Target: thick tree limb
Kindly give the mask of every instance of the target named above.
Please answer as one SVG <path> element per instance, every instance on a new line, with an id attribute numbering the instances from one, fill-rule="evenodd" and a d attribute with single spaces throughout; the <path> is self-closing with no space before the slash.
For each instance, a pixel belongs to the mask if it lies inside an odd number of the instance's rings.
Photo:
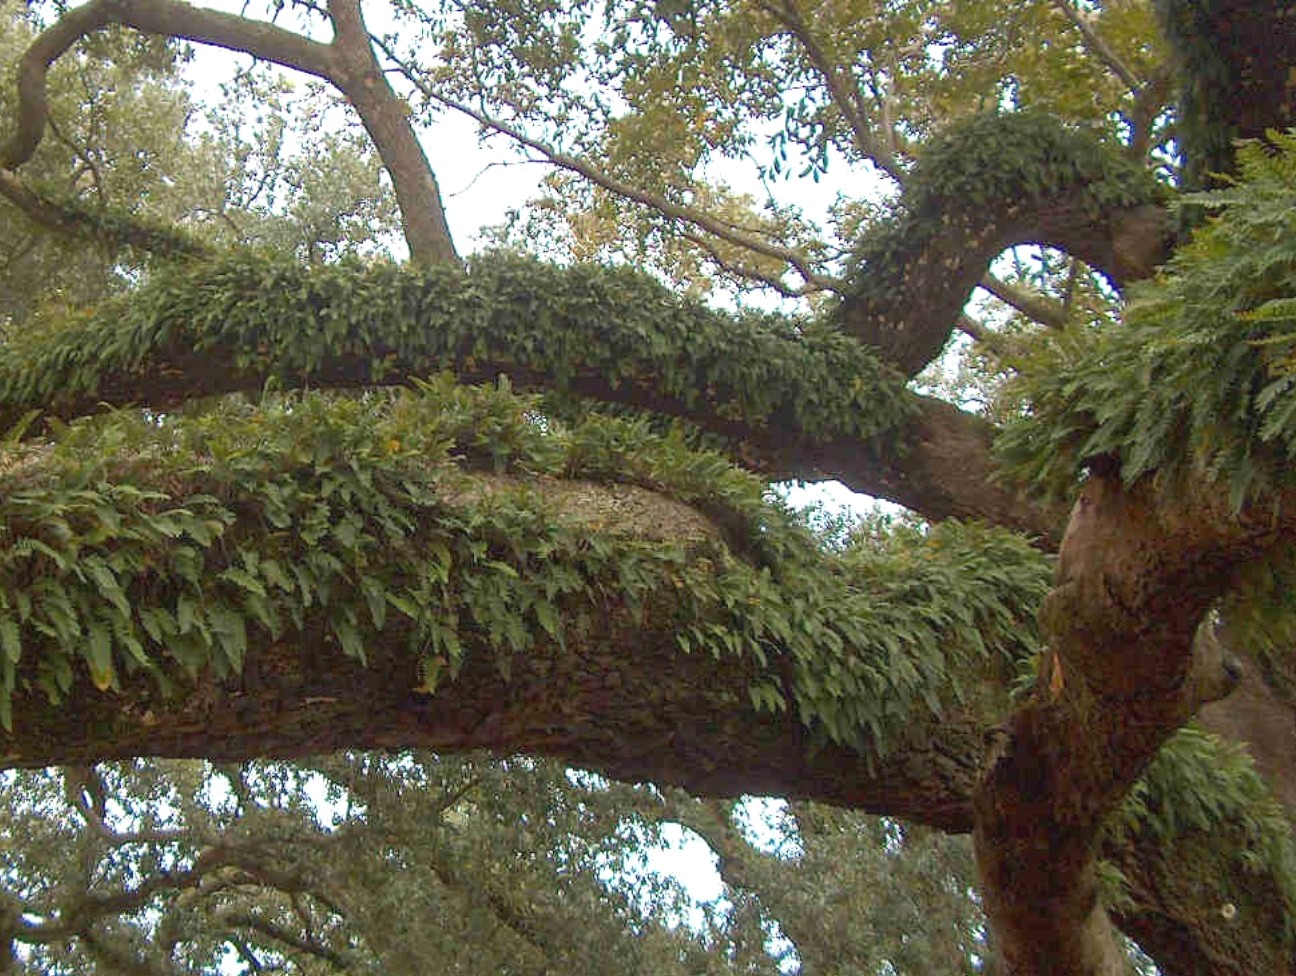
<path id="1" fill-rule="evenodd" d="M 1244 671 L 1238 690 L 1227 699 L 1207 705 L 1198 718 L 1204 727 L 1228 739 L 1246 744 L 1247 750 L 1285 808 L 1292 822 L 1296 826 L 1296 734 L 1296 712 L 1291 701 L 1265 682 L 1265 666 L 1253 655 L 1242 653 Z M 1290 682 L 1290 673 L 1284 676 Z"/>
<path id="2" fill-rule="evenodd" d="M 690 399 L 667 390 L 650 359 L 634 371 L 642 378 L 623 383 L 624 369 L 637 365 L 631 357 L 619 362 L 615 373 L 588 366 L 558 375 L 552 366 L 537 358 L 525 337 L 489 356 L 479 349 L 432 364 L 431 368 L 451 368 L 462 381 L 493 381 L 503 372 L 518 389 L 564 388 L 591 399 L 623 404 L 683 418 L 731 440 L 742 463 L 773 479 L 838 480 L 855 490 L 899 503 L 934 521 L 948 517 L 979 519 L 1021 530 L 1054 547 L 1060 538 L 1065 513 L 1056 506 L 1043 505 L 997 479 L 990 448 L 994 430 L 989 423 L 937 399 L 896 392 L 907 403 L 909 418 L 886 439 L 906 447 L 900 452 L 869 439 L 810 437 L 797 421 L 793 403 L 776 405 L 769 417 L 747 423 L 702 395 Z M 0 417 L 12 425 L 26 409 L 37 407 L 52 415 L 71 417 L 97 412 L 105 405 L 135 404 L 168 411 L 193 398 L 237 391 L 256 391 L 284 371 L 271 350 L 256 367 L 238 365 L 246 350 L 241 342 L 216 344 L 201 336 L 184 334 L 165 347 L 105 370 L 91 390 L 75 394 L 80 357 L 46 356 L 33 349 L 14 368 L 27 380 L 36 375 L 36 359 L 45 358 L 73 371 L 40 381 L 40 388 L 64 390 L 64 396 L 33 403 L 22 398 L 0 403 Z M 404 383 L 427 372 L 418 355 L 404 356 L 400 348 L 370 347 L 358 336 L 339 336 L 338 342 L 349 354 L 325 358 L 306 371 L 291 370 L 296 382 L 345 388 Z M 749 371 L 760 375 L 762 352 L 737 338 L 721 357 L 733 367 L 750 360 Z M 99 348 L 119 340 L 115 335 L 82 333 L 76 343 L 83 348 Z M 197 308 L 188 303 L 172 314 L 193 321 Z M 608 320 L 601 328 L 614 333 L 617 323 Z"/>
<path id="3" fill-rule="evenodd" d="M 1290 514 L 1275 520 L 1273 511 L 1292 512 L 1290 498 L 1279 508 L 1232 516 L 1226 499 L 1208 487 L 1168 500 L 1146 481 L 1126 490 L 1117 478 L 1095 474 L 1081 491 L 1062 547 L 1055 588 L 1041 614 L 1053 659 L 1032 699 L 1007 722 L 976 794 L 976 841 L 987 911 L 1006 958 L 1007 973 L 1110 974 L 1122 971 L 1097 890 L 1095 839 L 1103 818 L 1120 800 L 1167 737 L 1219 691 L 1219 673 L 1202 673 L 1199 628 L 1206 611 L 1230 583 L 1232 567 L 1274 545 L 1289 544 L 1296 526 Z"/>
<path id="4" fill-rule="evenodd" d="M 331 50 L 333 70 L 330 77 L 357 110 L 391 178 L 401 212 L 412 259 L 418 263 L 459 262 L 449 231 L 439 187 L 420 143 L 410 123 L 408 105 L 395 94 L 377 60 L 363 18 L 359 0 L 330 0 L 328 7 L 337 34 Z"/>
<path id="5" fill-rule="evenodd" d="M 406 237 L 415 262 L 457 261 L 437 184 L 408 119 L 408 109 L 390 88 L 376 62 L 360 14 L 358 0 L 340 0 L 329 6 L 336 33 L 332 44 L 316 42 L 275 25 L 191 5 L 180 0 L 94 0 L 67 13 L 35 39 L 19 63 L 19 99 L 15 132 L 0 148 L 0 191 L 48 227 L 67 227 L 67 221 L 49 218 L 59 209 L 24 189 L 12 172 L 32 158 L 48 123 L 47 77 L 50 66 L 84 36 L 114 24 L 144 32 L 237 51 L 327 80 L 348 97 L 369 133 L 391 177 L 403 215 Z M 143 230 L 129 232 L 135 244 L 146 246 L 154 239 Z"/>
<path id="6" fill-rule="evenodd" d="M 367 664 L 345 656 L 328 634 L 323 618 L 275 641 L 262 631 L 252 632 L 241 675 L 222 681 L 209 674 L 164 699 L 149 678 L 126 682 L 120 693 L 99 693 L 85 676 L 76 681 L 67 701 L 53 708 L 41 692 L 21 692 L 14 700 L 14 733 L 0 738 L 0 764 L 7 767 L 78 763 L 140 755 L 204 757 L 217 762 L 260 756 L 295 757 L 344 748 L 425 748 L 446 753 L 474 749 L 551 755 L 617 778 L 679 784 L 694 793 L 731 795 L 747 792 L 813 797 L 959 830 L 969 829 L 971 792 L 980 756 L 982 717 L 957 712 L 930 722 L 916 715 L 881 762 L 809 735 L 796 712 L 775 714 L 753 708 L 748 688 L 764 667 L 753 659 L 682 653 L 671 603 L 691 599 L 687 592 L 658 586 L 650 604 L 635 610 L 611 598 L 586 630 L 568 633 L 564 645 L 538 639 L 531 651 L 512 655 L 507 679 L 503 677 L 487 635 L 466 630 L 463 669 L 431 694 L 416 691 L 425 684 L 407 634 L 394 624 L 366 636 Z M 534 487 L 572 523 L 602 526 L 610 538 L 631 535 L 694 546 L 719 530 L 708 520 L 677 502 L 628 486 L 586 486 L 562 494 L 561 483 L 538 482 Z"/>
<path id="7" fill-rule="evenodd" d="M 897 267 L 903 272 L 893 279 L 886 269 L 863 268 L 862 279 L 867 285 L 843 301 L 841 313 L 844 328 L 876 348 L 907 375 L 914 375 L 939 355 L 944 347 L 973 288 L 981 284 L 992 260 L 1006 248 L 1024 243 L 1056 247 L 1079 258 L 1106 275 L 1118 287 L 1150 275 L 1166 255 L 1167 215 L 1163 208 L 1152 204 L 1111 212 L 1095 213 L 1080 194 L 1062 193 L 1046 202 L 946 216 L 939 233 L 924 241 L 914 240 L 911 253 Z"/>
<path id="8" fill-rule="evenodd" d="M 1220 852 L 1248 848 L 1246 832 L 1227 822 L 1212 831 L 1194 831 L 1169 844 L 1141 833 L 1120 846 L 1105 844 L 1101 855 L 1120 869 L 1128 886 L 1129 902 L 1110 911 L 1116 924 L 1155 960 L 1161 973 L 1201 976 L 1249 976 L 1260 973 L 1288 976 L 1296 972 L 1296 957 L 1283 935 L 1290 923 L 1281 893 L 1275 890 L 1272 873 L 1249 871 L 1240 860 L 1222 857 Z"/>

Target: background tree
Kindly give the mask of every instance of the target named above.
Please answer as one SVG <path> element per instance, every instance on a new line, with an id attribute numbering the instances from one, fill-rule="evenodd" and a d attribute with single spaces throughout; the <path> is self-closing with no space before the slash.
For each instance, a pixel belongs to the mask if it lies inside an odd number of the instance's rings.
<path id="1" fill-rule="evenodd" d="M 556 763 L 471 757 L 448 760 L 417 753 L 391 759 L 342 755 L 292 766 L 264 763 L 218 769 L 195 762 L 153 761 L 16 774 L 6 792 L 7 879 L 27 918 L 14 934 L 21 971 L 216 973 L 234 971 L 421 973 L 434 966 L 465 973 L 526 972 L 777 973 L 794 959 L 803 973 L 972 971 L 983 952 L 966 843 L 949 847 L 940 836 L 812 804 L 780 812 L 761 840 L 737 825 L 731 804 L 620 786 L 566 771 Z M 646 873 L 636 860 L 666 818 L 690 824 L 719 849 L 732 906 L 710 905 L 687 926 L 680 920 L 700 908 L 673 880 Z M 900 883 L 878 889 L 883 871 Z"/>
<path id="2" fill-rule="evenodd" d="M 398 6 L 392 30 L 370 33 L 354 0 L 271 7 L 290 28 L 173 2 L 96 1 L 33 24 L 0 157 L 0 193 L 38 223 L 126 253 L 97 259 L 106 301 L 17 308 L 0 364 L 0 400 L 17 425 L 5 466 L 4 618 L 0 621 L 0 708 L 11 766 L 153 754 L 231 758 L 303 755 L 341 746 L 527 751 L 716 797 L 752 790 L 823 800 L 973 835 L 991 938 L 1007 973 L 1116 973 L 1128 966 L 1113 919 L 1168 971 L 1290 971 L 1291 836 L 1280 806 L 1218 740 L 1174 732 L 1237 679 L 1220 641 L 1256 648 L 1259 706 L 1225 712 L 1235 732 L 1281 745 L 1287 624 L 1291 145 L 1244 153 L 1241 184 L 1196 202 L 1221 212 L 1115 320 L 1116 299 L 1170 254 L 1174 123 L 1190 166 L 1204 131 L 1214 147 L 1289 121 L 1292 21 L 1285 7 L 1167 1 L 1160 12 L 1176 47 L 1211 46 L 1210 86 L 1188 71 L 1179 115 L 1168 109 L 1166 59 L 1143 6 L 1022 3 L 988 12 L 971 5 Z M 296 254 L 231 251 L 199 221 L 140 194 L 87 199 L 79 140 L 41 177 L 38 156 L 60 123 L 47 86 L 51 64 L 132 64 L 135 32 L 233 48 L 327 81 L 355 112 L 391 180 L 411 263 L 330 260 L 347 234 L 311 218 Z M 416 126 L 443 108 L 463 113 L 558 168 L 543 215 L 574 256 L 618 256 L 698 287 L 708 280 L 820 298 L 818 316 L 716 312 L 634 272 L 497 255 L 461 268 Z M 911 508 L 931 524 L 829 551 L 761 497 L 766 478 L 829 477 Z M 833 227 L 724 187 L 721 160 L 762 152 L 766 179 L 854 164 L 895 184 L 883 205 L 838 204 Z M 905 386 L 960 329 L 977 341 L 988 375 L 1010 374 L 986 420 Z M 282 386 L 365 388 L 413 381 L 440 369 L 464 380 L 510 376 L 493 390 L 419 379 L 413 393 L 274 394 Z M 634 421 L 513 393 L 526 384 L 657 414 Z M 1022 260 L 1019 281 L 988 277 L 996 255 L 1026 243 L 1058 248 L 1067 262 Z M 962 308 L 980 286 L 1038 324 L 972 322 Z M 167 70 L 167 50 L 146 45 L 151 71 Z M 16 908 L 6 926 L 15 938 L 32 919 Z M 1019 481 L 998 477 L 992 441 Z"/>

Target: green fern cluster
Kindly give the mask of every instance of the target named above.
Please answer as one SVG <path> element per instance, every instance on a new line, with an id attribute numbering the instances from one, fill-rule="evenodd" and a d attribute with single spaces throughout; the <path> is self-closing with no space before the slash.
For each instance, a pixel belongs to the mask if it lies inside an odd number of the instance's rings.
<path id="1" fill-rule="evenodd" d="M 980 674 L 998 658 L 1030 653 L 1029 620 L 1048 582 L 1045 559 L 1011 534 L 952 524 L 832 558 L 782 509 L 764 499 L 764 484 L 723 460 L 636 424 L 594 415 L 577 427 L 561 428 L 534 411 L 538 401 L 500 388 L 463 388 L 446 377 L 421 389 L 351 397 L 299 394 L 252 405 L 226 400 L 189 415 L 159 416 L 125 410 L 62 427 L 48 446 L 12 448 L 0 466 L 0 720 L 10 725 L 12 698 L 40 690 L 57 702 L 84 676 L 108 691 L 147 676 L 165 690 L 202 673 L 236 674 L 251 647 L 309 632 L 362 661 L 377 647 L 406 646 L 426 685 L 455 674 L 468 655 L 484 655 L 506 674 L 516 654 L 557 653 L 610 611 L 668 602 L 680 650 L 744 661 L 754 708 L 776 711 L 791 707 L 820 734 L 879 753 L 920 707 L 938 710 L 957 692 L 960 667 Z M 667 542 L 563 514 L 553 487 L 571 479 L 636 482 L 716 515 L 726 541 L 705 534 Z"/>
<path id="2" fill-rule="evenodd" d="M 1085 463 L 1101 455 L 1116 460 L 1127 483 L 1152 475 L 1165 480 L 1204 479 L 1226 485 L 1235 508 L 1292 484 L 1292 460 L 1296 455 L 1296 259 L 1296 136 L 1273 133 L 1274 151 L 1248 144 L 1239 150 L 1240 180 L 1225 189 L 1186 198 L 1216 214 L 1173 259 L 1158 278 L 1133 292 L 1123 327 L 1089 334 L 1065 363 L 1022 375 L 1017 392 L 1031 405 L 1029 414 L 1008 427 L 997 443 L 1001 456 L 1016 475 L 1059 496 L 1073 492 Z"/>
<path id="3" fill-rule="evenodd" d="M 1123 848 L 1138 843 L 1139 836 L 1148 836 L 1167 849 L 1190 837 L 1210 838 L 1222 830 L 1241 831 L 1240 843 L 1227 846 L 1228 855 L 1239 859 L 1240 873 L 1262 879 L 1261 889 L 1275 892 L 1282 901 L 1289 929 L 1296 918 L 1296 846 L 1287 815 L 1243 748 L 1193 725 L 1180 730 L 1163 748 L 1104 827 L 1107 838 Z M 1296 937 L 1296 931 L 1287 932 L 1289 938 Z"/>
<path id="4" fill-rule="evenodd" d="M 723 313 L 678 297 L 641 272 L 585 265 L 565 269 L 500 252 L 475 259 L 470 269 L 349 263 L 312 267 L 248 252 L 160 269 L 130 294 L 79 316 L 61 314 L 0 346 L 0 402 L 13 411 L 87 401 L 104 394 L 112 378 L 149 373 L 179 361 L 210 365 L 212 375 L 231 373 L 247 384 L 277 376 L 287 385 L 328 384 L 345 375 L 349 384 L 371 384 L 449 369 L 469 375 L 480 365 L 521 377 L 538 374 L 560 389 L 593 383 L 604 391 L 633 390 L 639 401 L 758 426 L 775 417 L 813 438 L 881 438 L 909 416 L 902 379 L 856 342 L 809 321 L 768 315 Z"/>

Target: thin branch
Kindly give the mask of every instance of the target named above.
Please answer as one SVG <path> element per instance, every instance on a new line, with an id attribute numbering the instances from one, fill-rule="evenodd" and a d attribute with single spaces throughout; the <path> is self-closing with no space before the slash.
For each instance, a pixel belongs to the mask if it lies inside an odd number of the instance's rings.
<path id="1" fill-rule="evenodd" d="M 194 6 L 177 0 L 93 0 L 85 5 L 71 10 L 35 38 L 19 62 L 17 128 L 12 137 L 0 147 L 0 168 L 17 169 L 31 158 L 44 133 L 48 118 L 47 78 L 49 67 L 83 37 L 114 23 L 144 32 L 168 36 L 245 53 L 264 60 L 330 80 L 331 47 L 273 25 Z"/>
<path id="2" fill-rule="evenodd" d="M 1044 295 L 1002 280 L 987 272 L 977 284 L 983 289 L 1028 317 L 1049 328 L 1061 329 L 1067 321 L 1067 311 L 1064 305 L 1050 299 Z"/>
<path id="3" fill-rule="evenodd" d="M 962 332 L 974 340 L 979 342 L 984 341 L 989 333 L 983 324 L 965 314 L 960 314 L 957 321 L 957 328 Z"/>
<path id="4" fill-rule="evenodd" d="M 797 287 L 791 287 L 779 278 L 760 272 L 752 268 L 741 267 L 723 257 L 713 243 L 701 235 L 683 231 L 681 236 L 706 252 L 709 257 L 722 271 L 735 277 L 747 279 L 758 282 L 786 297 L 797 298 L 823 291 L 823 287 L 807 284 Z"/>
<path id="5" fill-rule="evenodd" d="M 1081 11 L 1069 0 L 1053 0 L 1053 5 L 1080 31 L 1087 49 L 1101 60 L 1126 86 L 1131 93 L 1137 96 L 1144 83 L 1124 62 L 1103 38 L 1094 30 L 1093 26 Z"/>
<path id="6" fill-rule="evenodd" d="M 892 150 L 878 141 L 874 135 L 858 87 L 825 52 L 814 36 L 793 0 L 761 4 L 763 8 L 777 19 L 787 28 L 788 32 L 803 48 L 812 65 L 822 78 L 830 96 L 850 128 L 856 147 L 880 169 L 899 183 L 904 184 L 905 173 Z"/>
<path id="7" fill-rule="evenodd" d="M 351 961 L 338 951 L 306 935 L 294 933 L 265 919 L 249 914 L 230 914 L 221 919 L 226 925 L 246 929 L 271 939 L 300 953 L 325 960 L 341 971 L 352 970 Z"/>

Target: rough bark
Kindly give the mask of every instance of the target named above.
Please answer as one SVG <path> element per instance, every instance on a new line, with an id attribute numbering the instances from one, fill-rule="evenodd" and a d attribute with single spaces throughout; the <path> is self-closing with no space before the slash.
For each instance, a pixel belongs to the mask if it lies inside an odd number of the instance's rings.
<path id="1" fill-rule="evenodd" d="M 887 439 L 896 447 L 846 437 L 819 442 L 806 436 L 793 420 L 791 405 L 779 409 L 764 423 L 746 423 L 717 415 L 705 398 L 691 404 L 661 391 L 650 379 L 630 384 L 585 369 L 563 379 L 562 386 L 582 396 L 684 418 L 731 441 L 743 464 L 773 479 L 838 480 L 853 490 L 900 504 L 933 521 L 948 518 L 977 519 L 1015 529 L 1038 539 L 1045 548 L 1056 549 L 1065 520 L 1065 507 L 1040 502 L 998 477 L 991 449 L 995 427 L 983 419 L 932 397 L 908 394 L 912 418 Z M 236 367 L 237 348 L 211 347 L 198 354 L 183 348 L 161 349 L 131 369 L 105 374 L 92 394 L 62 398 L 44 404 L 0 402 L 0 425 L 13 423 L 32 406 L 64 419 L 96 412 L 106 407 L 132 404 L 164 410 L 176 408 L 188 399 L 238 391 L 253 392 L 262 389 L 278 367 L 269 359 L 262 370 Z M 328 358 L 309 374 L 296 377 L 302 383 L 339 388 L 405 383 L 419 374 L 383 350 L 361 350 L 358 354 Z M 527 350 L 521 349 L 500 361 L 466 353 L 454 370 L 463 382 L 491 382 L 504 373 L 517 390 L 552 388 L 559 378 L 527 364 Z M 752 353 L 736 343 L 731 355 L 738 360 Z M 375 379 L 371 364 L 381 362 L 384 373 Z"/>
<path id="2" fill-rule="evenodd" d="M 395 625 L 367 636 L 365 665 L 345 656 L 326 632 L 311 625 L 273 641 L 263 630 L 251 635 L 243 673 L 223 681 L 207 673 L 168 699 L 151 680 L 128 681 L 120 693 L 95 691 L 87 674 L 81 673 L 68 700 L 56 707 L 34 689 L 14 696 L 14 731 L 0 739 L 0 767 L 33 767 L 145 755 L 236 760 L 262 756 L 295 757 L 344 748 L 470 750 L 551 755 L 623 780 L 676 784 L 703 796 L 751 792 L 800 796 L 901 816 L 953 831 L 971 828 L 969 799 L 977 770 L 984 717 L 956 712 L 936 721 L 917 715 L 883 761 L 808 734 L 797 712 L 776 715 L 754 709 L 747 690 L 764 670 L 755 660 L 680 651 L 673 605 L 688 596 L 662 585 L 643 608 L 631 608 L 610 593 L 588 632 L 566 634 L 564 646 L 540 638 L 529 653 L 512 655 L 505 677 L 485 634 L 466 633 L 464 670 L 431 693 L 419 692 L 418 655 L 410 652 L 409 635 Z M 625 536 L 691 545 L 722 533 L 709 519 L 678 502 L 632 486 L 549 481 L 533 484 L 563 521 Z M 473 492 L 461 487 L 443 502 L 469 501 Z M 481 476 L 481 491 L 489 491 L 492 479 Z"/>
<path id="3" fill-rule="evenodd" d="M 459 260 L 449 231 L 439 187 L 421 145 L 409 121 L 409 108 L 391 87 L 375 55 L 358 0 L 330 0 L 329 9 L 335 31 L 330 78 L 355 107 L 390 176 L 400 209 L 412 260 L 417 263 L 455 262 Z"/>
<path id="4" fill-rule="evenodd" d="M 1117 478 L 1095 475 L 1089 480 L 1075 506 L 1061 550 L 1055 588 L 1046 601 L 1041 617 L 1053 660 L 1032 700 L 1013 714 L 992 751 L 975 799 L 975 839 L 987 910 L 1009 974 L 1086 974 L 1119 972 L 1110 923 L 1098 894 L 1096 838 L 1103 818 L 1117 804 L 1166 738 L 1218 690 L 1194 667 L 1197 632 L 1206 612 L 1229 584 L 1233 566 L 1290 536 L 1291 526 L 1261 514 L 1230 514 L 1226 501 L 1206 492 L 1169 499 L 1145 482 L 1126 490 Z"/>

